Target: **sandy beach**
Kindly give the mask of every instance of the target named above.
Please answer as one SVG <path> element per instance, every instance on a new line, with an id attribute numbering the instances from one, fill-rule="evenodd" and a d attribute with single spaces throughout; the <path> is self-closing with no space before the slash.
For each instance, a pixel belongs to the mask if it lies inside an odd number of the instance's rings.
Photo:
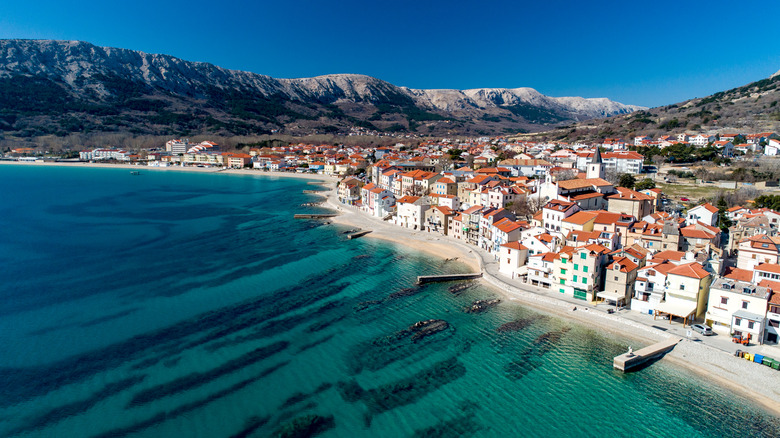
<path id="1" fill-rule="evenodd" d="M 332 222 L 372 232 L 363 238 L 375 238 L 401 245 L 442 258 L 455 258 L 477 272 L 483 272 L 483 282 L 499 293 L 508 301 L 514 301 L 546 313 L 596 329 L 603 333 L 637 342 L 632 346 L 635 350 L 671 336 L 684 338 L 663 360 L 688 369 L 725 388 L 762 405 L 771 412 L 780 417 L 780 373 L 767 367 L 734 357 L 733 353 L 737 346 L 724 339 L 718 340 L 720 344 L 708 345 L 695 338 L 687 339 L 680 323 L 670 325 L 663 321 L 653 321 L 652 317 L 628 310 L 622 310 L 613 314 L 607 313 L 605 307 L 595 306 L 579 300 L 568 300 L 547 290 L 524 284 L 498 274 L 498 266 L 493 256 L 478 248 L 446 236 L 399 227 L 370 216 L 352 207 L 337 203 L 335 186 L 339 179 L 325 175 L 270 172 L 247 169 L 216 170 L 211 168 L 177 167 L 158 168 L 145 166 L 89 163 L 36 163 L 0 162 L 4 164 L 34 166 L 106 167 L 148 171 L 180 171 L 236 174 L 269 177 L 294 178 L 327 182 L 322 186 L 329 188 L 325 205 L 341 213 Z M 780 359 L 780 348 L 757 346 L 755 351 Z"/>

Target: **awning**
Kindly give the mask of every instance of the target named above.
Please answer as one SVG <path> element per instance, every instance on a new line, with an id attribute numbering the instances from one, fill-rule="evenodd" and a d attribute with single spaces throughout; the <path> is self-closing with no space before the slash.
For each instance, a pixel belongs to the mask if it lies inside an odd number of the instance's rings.
<path id="1" fill-rule="evenodd" d="M 666 313 L 676 316 L 684 318 L 688 317 L 696 311 L 697 303 L 695 302 L 681 302 L 677 301 L 675 302 L 662 302 L 657 304 L 655 310 L 659 312 Z"/>
<path id="2" fill-rule="evenodd" d="M 618 302 L 621 300 L 625 300 L 625 296 L 617 294 L 617 293 L 602 291 L 603 292 L 598 292 L 596 296 L 603 299 L 610 301 Z"/>

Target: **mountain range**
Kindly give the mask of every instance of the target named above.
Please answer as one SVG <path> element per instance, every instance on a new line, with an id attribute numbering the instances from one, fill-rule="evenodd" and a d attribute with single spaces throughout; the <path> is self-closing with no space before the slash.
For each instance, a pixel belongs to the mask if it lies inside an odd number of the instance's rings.
<path id="1" fill-rule="evenodd" d="M 97 46 L 86 42 L 43 40 L 0 40 L 0 134 L 21 137 L 44 135 L 65 135 L 75 132 L 127 132 L 135 134 L 186 135 L 213 133 L 223 135 L 249 135 L 276 132 L 297 135 L 316 133 L 345 133 L 351 130 L 429 134 L 489 135 L 538 131 L 574 122 L 635 112 L 647 108 L 619 103 L 605 98 L 548 97 L 531 88 L 485 88 L 466 90 L 425 90 L 400 87 L 373 77 L 354 74 L 339 74 L 297 79 L 278 79 L 254 73 L 226 69 L 207 63 L 186 61 L 170 56 Z"/>

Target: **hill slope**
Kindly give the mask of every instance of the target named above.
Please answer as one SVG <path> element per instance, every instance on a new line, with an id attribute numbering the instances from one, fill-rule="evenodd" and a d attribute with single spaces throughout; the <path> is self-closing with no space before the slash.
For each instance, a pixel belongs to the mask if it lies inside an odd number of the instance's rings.
<path id="1" fill-rule="evenodd" d="M 172 134 L 213 133 L 243 135 L 278 131 L 294 134 L 345 131 L 354 126 L 385 131 L 411 131 L 426 134 L 491 134 L 522 131 L 539 131 L 545 125 L 629 113 L 643 108 L 601 99 L 586 99 L 578 97 L 548 97 L 532 89 L 419 90 L 399 87 L 370 76 L 343 74 L 297 79 L 277 79 L 259 74 L 224 69 L 208 63 L 190 62 L 173 57 L 122 49 L 99 47 L 85 42 L 40 40 L 0 40 L 0 132 L 21 136 L 49 134 L 64 135 L 71 132 L 113 131 L 152 134 Z"/>
<path id="2" fill-rule="evenodd" d="M 696 98 L 676 104 L 639 111 L 629 115 L 621 115 L 607 119 L 586 121 L 550 131 L 527 135 L 520 135 L 520 139 L 538 139 L 580 141 L 599 140 L 608 137 L 617 137 L 629 140 L 640 135 L 648 135 L 654 138 L 665 134 L 711 132 L 736 133 L 780 132 L 780 71 L 768 78 L 702 98 Z"/>

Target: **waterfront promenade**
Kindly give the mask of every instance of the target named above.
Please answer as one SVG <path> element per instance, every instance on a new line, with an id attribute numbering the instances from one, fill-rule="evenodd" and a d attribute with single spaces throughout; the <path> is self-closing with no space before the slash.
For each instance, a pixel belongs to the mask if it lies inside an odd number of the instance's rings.
<path id="1" fill-rule="evenodd" d="M 736 349 L 780 358 L 780 348 L 760 345 L 743 346 L 734 344 L 725 336 L 701 336 L 695 332 L 688 338 L 688 328 L 683 328 L 681 324 L 655 320 L 651 316 L 626 309 L 620 309 L 613 313 L 607 313 L 607 309 L 615 309 L 612 305 L 596 304 L 560 295 L 551 290 L 529 285 L 507 277 L 499 273 L 499 265 L 495 257 L 484 250 L 448 236 L 403 228 L 370 216 L 354 207 L 339 204 L 335 188 L 330 187 L 327 205 L 342 213 L 332 220 L 337 223 L 372 231 L 367 237 L 389 241 L 444 258 L 457 257 L 458 261 L 465 263 L 475 272 L 479 271 L 483 273 L 482 281 L 501 293 L 508 299 L 556 316 L 598 329 L 603 333 L 619 338 L 634 340 L 629 344 L 634 350 L 673 337 L 683 338 L 675 348 L 664 356 L 664 360 L 686 368 L 763 405 L 780 416 L 780 376 L 776 370 L 735 357 Z M 619 372 L 610 370 L 604 372 Z"/>

